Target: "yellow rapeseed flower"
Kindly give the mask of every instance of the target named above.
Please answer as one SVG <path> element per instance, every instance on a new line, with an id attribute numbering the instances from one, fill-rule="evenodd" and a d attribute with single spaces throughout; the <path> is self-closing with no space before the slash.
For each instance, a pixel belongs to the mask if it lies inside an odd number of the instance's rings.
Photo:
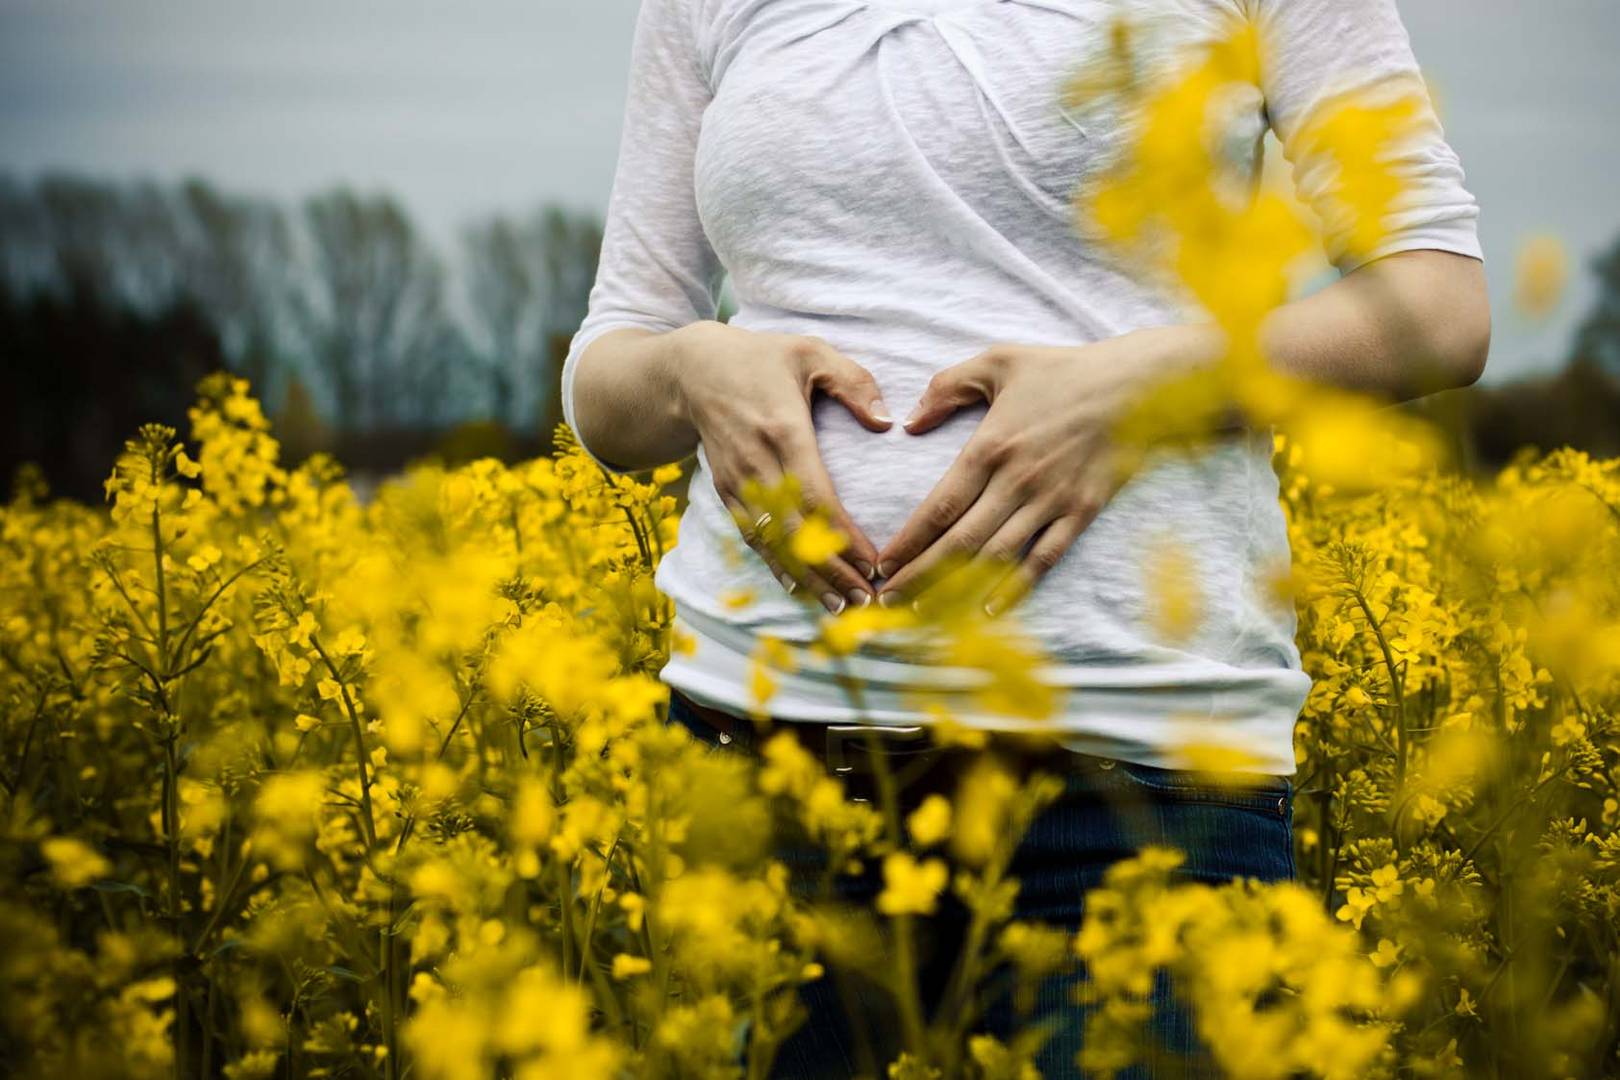
<path id="1" fill-rule="evenodd" d="M 67 889 L 79 888 L 110 874 L 112 869 L 108 860 L 83 841 L 75 837 L 57 836 L 40 841 L 40 849 L 50 866 L 52 878 L 61 887 Z"/>
<path id="2" fill-rule="evenodd" d="M 947 882 L 948 868 L 942 859 L 932 858 L 919 862 L 912 856 L 904 852 L 892 852 L 882 862 L 885 887 L 876 900 L 878 910 L 887 915 L 916 914 L 931 914 L 935 909 L 939 895 Z"/>

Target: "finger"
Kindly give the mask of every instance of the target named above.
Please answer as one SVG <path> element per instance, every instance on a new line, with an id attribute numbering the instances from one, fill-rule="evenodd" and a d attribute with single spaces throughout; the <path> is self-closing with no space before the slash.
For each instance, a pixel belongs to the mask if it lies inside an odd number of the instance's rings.
<path id="1" fill-rule="evenodd" d="M 986 612 L 994 615 L 1017 603 L 1054 567 L 1088 525 L 1090 519 L 1076 514 L 1068 514 L 1053 520 L 1044 528 L 1019 564 L 986 600 Z"/>
<path id="2" fill-rule="evenodd" d="M 875 545 L 855 523 L 839 501 L 834 497 L 829 504 L 823 504 L 834 526 L 849 539 L 849 545 L 842 554 L 843 559 L 852 566 L 868 590 L 875 596 L 876 588 L 872 583 L 876 576 L 877 553 Z"/>
<path id="3" fill-rule="evenodd" d="M 870 585 L 878 559 L 875 546 L 853 520 L 837 497 L 834 485 L 821 457 L 812 431 L 806 430 L 784 447 L 781 468 L 799 477 L 804 508 L 807 513 L 819 508 L 826 514 L 831 524 L 847 538 L 847 546 L 835 558 L 839 565 L 824 572 L 837 575 L 845 587 L 857 587 L 875 596 L 875 588 Z"/>
<path id="4" fill-rule="evenodd" d="M 823 595 L 828 588 L 849 604 L 864 606 L 876 600 L 876 591 L 867 574 L 855 564 L 851 549 L 857 547 L 865 553 L 861 560 L 868 568 L 875 564 L 875 555 L 871 544 L 849 519 L 832 492 L 831 480 L 820 465 L 819 456 L 812 454 L 808 461 L 796 462 L 796 469 L 784 463 L 783 470 L 798 475 L 807 472 L 811 474 L 808 486 L 801 477 L 801 491 L 798 509 L 784 514 L 784 542 L 787 546 L 782 559 L 796 575 L 802 566 L 816 574 L 820 580 L 816 594 L 830 611 L 837 612 L 842 606 Z M 804 526 L 807 517 L 818 513 L 847 539 L 845 549 L 822 560 L 806 563 L 799 559 L 792 545 L 793 539 Z"/>
<path id="5" fill-rule="evenodd" d="M 807 563 L 797 559 L 792 550 L 792 538 L 805 524 L 805 515 L 801 512 L 789 512 L 784 519 L 784 562 L 789 566 L 789 572 L 800 577 L 811 591 L 831 613 L 837 614 L 847 605 L 864 606 L 875 601 L 875 590 L 855 567 L 838 555 L 818 563 Z"/>
<path id="6" fill-rule="evenodd" d="M 783 589 L 790 595 L 800 595 L 804 589 L 812 596 L 816 595 L 802 574 L 794 574 L 782 557 L 783 547 L 780 538 L 782 526 L 764 504 L 738 492 L 749 490 L 750 481 L 767 486 L 774 482 L 774 466 L 755 462 L 745 468 L 746 477 L 743 482 L 720 490 L 720 494 L 747 545 L 760 556 Z"/>
<path id="7" fill-rule="evenodd" d="M 989 586 L 983 598 L 986 614 L 993 616 L 1010 607 L 1026 592 L 1030 584 L 1021 566 L 1025 551 L 1031 542 L 1052 519 L 1050 510 L 1033 504 L 1025 504 L 1007 519 L 981 550 L 981 560 L 1000 570 L 988 574 Z"/>
<path id="8" fill-rule="evenodd" d="M 835 615 L 852 601 L 847 591 L 793 554 L 791 543 L 795 531 L 802 526 L 802 515 L 793 511 L 783 511 L 780 507 L 760 526 L 759 519 L 762 509 L 744 497 L 740 501 L 748 508 L 750 525 L 744 529 L 751 548 L 760 553 L 786 591 L 808 603 L 818 603 Z M 754 478 L 764 487 L 775 487 L 781 483 L 784 475 L 778 463 L 760 467 Z M 860 576 L 845 563 L 842 570 L 849 581 L 860 582 Z"/>
<path id="9" fill-rule="evenodd" d="M 820 339 L 814 339 L 820 346 L 810 372 L 809 384 L 813 389 L 818 388 L 843 404 L 863 425 L 872 430 L 887 430 L 894 421 L 889 414 L 877 382 L 868 370 Z"/>
<path id="10" fill-rule="evenodd" d="M 1107 462 L 1098 458 L 1092 463 L 1095 468 L 1087 488 L 1090 492 L 1067 504 L 1067 510 L 1038 529 L 1030 549 L 988 594 L 985 601 L 985 612 L 993 616 L 1013 606 L 1048 573 L 1083 531 L 1089 527 L 1120 486 L 1111 473 Z M 1018 542 L 1019 533 L 1010 522 L 1005 536 L 998 534 L 986 546 L 1000 552 L 1006 550 L 1009 543 Z"/>
<path id="11" fill-rule="evenodd" d="M 796 593 L 802 585 L 782 565 L 757 528 L 757 523 L 763 511 L 752 507 L 736 496 L 722 494 L 722 500 L 731 514 L 745 543 L 760 556 L 784 590 L 790 594 Z"/>
<path id="12" fill-rule="evenodd" d="M 1018 498 L 1011 486 L 992 480 L 981 495 L 953 525 L 923 551 L 903 565 L 882 584 L 878 602 L 892 605 L 895 601 L 887 598 L 889 593 L 896 592 L 902 597 L 912 597 L 940 576 L 951 572 L 964 562 L 980 553 L 984 546 L 1021 507 Z"/>
<path id="13" fill-rule="evenodd" d="M 878 573 L 880 577 L 889 577 L 924 551 L 949 529 L 980 496 L 989 480 L 990 470 L 981 462 L 975 437 L 964 449 L 918 507 L 879 554 Z"/>
<path id="14" fill-rule="evenodd" d="M 921 434 L 937 426 L 958 409 L 979 400 L 992 401 L 1002 364 L 1001 353 L 995 349 L 983 353 L 936 373 L 931 379 L 903 426 L 910 434 Z"/>

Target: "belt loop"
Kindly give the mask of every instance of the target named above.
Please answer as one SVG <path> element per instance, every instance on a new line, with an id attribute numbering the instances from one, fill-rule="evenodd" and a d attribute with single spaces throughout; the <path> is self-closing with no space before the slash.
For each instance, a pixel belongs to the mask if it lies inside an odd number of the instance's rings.
<path id="1" fill-rule="evenodd" d="M 921 725 L 904 725 L 842 724 L 830 723 L 825 726 L 826 742 L 824 761 L 831 772 L 840 775 L 847 775 L 855 771 L 855 766 L 845 758 L 844 747 L 846 741 L 859 738 L 864 742 L 867 735 L 875 736 L 880 741 L 885 737 L 901 739 L 908 742 L 927 737 L 925 730 Z M 863 746 L 870 753 L 870 746 Z"/>

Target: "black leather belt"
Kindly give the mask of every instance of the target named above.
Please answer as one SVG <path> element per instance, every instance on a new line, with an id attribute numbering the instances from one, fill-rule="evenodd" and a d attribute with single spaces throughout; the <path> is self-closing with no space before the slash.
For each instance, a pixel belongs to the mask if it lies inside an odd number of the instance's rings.
<path id="1" fill-rule="evenodd" d="M 1224 802 L 1286 814 L 1291 787 L 1285 777 L 1263 776 L 1248 784 L 1217 781 L 1201 775 L 1142 765 L 1130 765 L 1119 760 L 1070 750 L 1050 736 L 989 731 L 984 749 L 938 743 L 922 725 L 893 725 L 782 720 L 765 726 L 695 702 L 671 688 L 671 702 L 679 701 L 710 732 L 694 731 L 699 738 L 756 754 L 760 741 L 776 732 L 791 732 L 809 754 L 823 761 L 829 772 L 844 782 L 846 797 L 858 802 L 876 802 L 883 792 L 878 762 L 883 762 L 896 790 L 906 792 L 909 801 L 927 793 L 953 794 L 973 766 L 989 754 L 1024 778 L 1037 773 L 1107 776 L 1101 789 L 1127 800 L 1193 797 L 1206 801 Z"/>
<path id="2" fill-rule="evenodd" d="M 960 767 L 983 752 L 959 746 L 945 746 L 934 741 L 924 725 L 896 725 L 784 720 L 773 723 L 768 731 L 789 731 L 811 753 L 822 759 L 831 773 L 845 775 L 870 773 L 873 745 L 899 767 L 920 764 L 923 757 L 939 758 L 942 765 Z M 1000 756 L 1033 767 L 1064 771 L 1090 759 L 1053 743 L 1050 739 L 1020 737 L 992 731 L 991 744 Z M 752 720 L 698 703 L 673 688 L 670 695 L 718 733 L 722 743 L 753 747 L 759 742 L 762 730 Z"/>

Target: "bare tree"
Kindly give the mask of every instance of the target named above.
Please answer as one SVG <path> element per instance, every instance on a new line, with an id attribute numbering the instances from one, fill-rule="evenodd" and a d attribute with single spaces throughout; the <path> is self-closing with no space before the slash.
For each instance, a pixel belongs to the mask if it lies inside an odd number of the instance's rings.
<path id="1" fill-rule="evenodd" d="M 293 288 L 292 236 L 284 211 L 272 202 L 224 195 L 205 182 L 194 178 L 181 186 L 175 198 L 180 225 L 178 240 L 182 287 L 212 319 L 234 369 L 246 377 L 260 396 L 270 394 L 272 376 L 284 347 L 280 330 L 281 315 Z"/>
<path id="2" fill-rule="evenodd" d="M 400 205 L 389 197 L 335 189 L 307 200 L 293 216 L 273 202 L 222 192 L 197 178 L 175 185 L 112 183 L 65 176 L 49 176 L 23 185 L 0 176 L 0 291 L 22 306 L 32 297 L 50 297 L 74 310 L 126 313 L 152 321 L 182 307 L 208 322 L 229 367 L 246 376 L 272 411 L 295 375 L 309 391 L 301 409 L 325 408 L 335 428 L 354 434 L 386 426 L 434 429 L 481 412 L 515 429 L 549 435 L 561 417 L 558 389 L 562 359 L 587 307 L 602 239 L 599 218 L 556 206 L 542 206 L 527 217 L 491 216 L 465 229 L 458 266 L 465 303 L 450 311 L 446 267 Z"/>
<path id="3" fill-rule="evenodd" d="M 518 428 L 549 433 L 561 415 L 557 395 L 561 364 L 572 336 L 584 316 L 599 257 L 601 226 L 597 217 L 548 204 L 520 224 L 502 216 L 491 217 L 469 228 L 463 237 L 469 271 L 466 279 L 474 345 L 481 355 L 481 369 L 487 373 L 492 415 Z"/>
<path id="4" fill-rule="evenodd" d="M 536 370 L 539 380 L 539 391 L 534 397 L 540 435 L 548 440 L 562 418 L 560 391 L 561 368 L 573 335 L 586 313 L 590 291 L 597 273 L 602 237 L 601 221 L 592 214 L 570 212 L 557 207 L 544 207 L 530 223 L 536 237 L 535 250 L 542 264 L 544 340 Z"/>
<path id="5" fill-rule="evenodd" d="M 542 325 L 535 278 L 524 231 L 505 216 L 497 215 L 470 225 L 463 234 L 470 344 L 480 358 L 480 367 L 487 380 L 489 416 L 517 428 L 525 422 L 517 392 L 525 386 L 524 371 L 538 356 Z"/>
<path id="6" fill-rule="evenodd" d="M 8 176 L 0 178 L 0 286 L 8 297 L 23 298 L 44 291 L 48 286 L 54 260 L 50 256 L 45 219 L 34 186 L 20 183 Z"/>
<path id="7" fill-rule="evenodd" d="M 420 237 L 403 209 L 388 196 L 361 197 L 344 188 L 311 198 L 304 206 L 304 238 L 308 246 L 308 272 L 292 304 L 303 330 L 309 351 L 330 383 L 340 426 L 362 430 L 437 413 L 455 336 L 444 309 L 444 267 Z"/>
<path id="8" fill-rule="evenodd" d="M 1587 359 L 1614 378 L 1620 378 L 1620 238 L 1590 263 L 1598 282 L 1598 296 L 1591 310 L 1583 319 L 1577 330 L 1572 362 Z"/>
<path id="9" fill-rule="evenodd" d="M 133 287 L 131 210 L 134 199 L 117 187 L 71 177 L 51 176 L 42 179 L 34 189 L 44 264 L 39 270 L 40 287 L 59 296 L 82 298 L 109 306 L 134 306 L 151 295 L 154 289 Z"/>

